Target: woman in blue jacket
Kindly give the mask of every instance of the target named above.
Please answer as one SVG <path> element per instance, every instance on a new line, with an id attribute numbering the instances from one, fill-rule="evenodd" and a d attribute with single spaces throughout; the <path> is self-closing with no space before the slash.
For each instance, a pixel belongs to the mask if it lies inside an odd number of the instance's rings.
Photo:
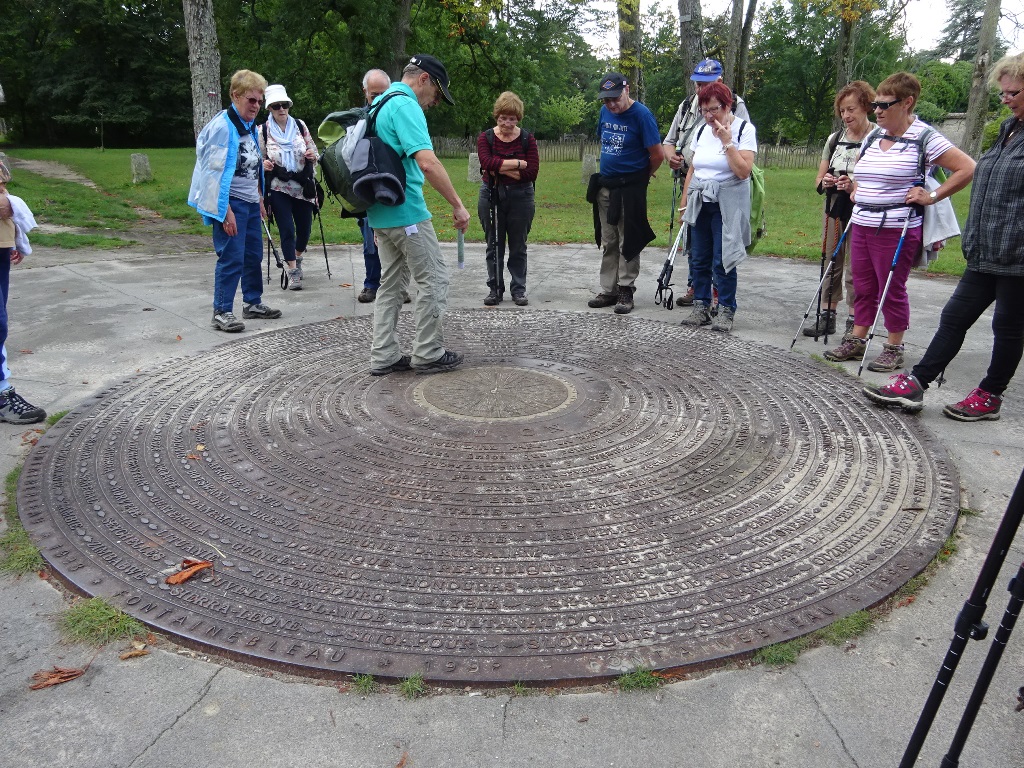
<path id="1" fill-rule="evenodd" d="M 262 221 L 265 215 L 262 198 L 264 180 L 255 120 L 260 110 L 267 82 L 260 74 L 247 70 L 239 70 L 232 77 L 230 87 L 231 105 L 216 116 L 201 131 L 197 140 L 197 160 L 187 202 L 202 215 L 204 223 L 213 225 L 213 242 L 218 259 L 216 264 L 212 324 L 215 329 L 227 332 L 241 332 L 245 325 L 233 314 L 233 301 L 240 281 L 243 295 L 243 317 L 249 319 L 273 319 L 281 317 L 281 311 L 262 304 Z"/>

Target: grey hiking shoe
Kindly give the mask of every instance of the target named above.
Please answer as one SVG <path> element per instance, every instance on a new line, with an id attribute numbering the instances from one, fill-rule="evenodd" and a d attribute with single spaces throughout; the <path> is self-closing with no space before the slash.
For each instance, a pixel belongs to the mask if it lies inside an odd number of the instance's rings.
<path id="1" fill-rule="evenodd" d="M 375 301 L 377 292 L 375 289 L 367 288 L 364 287 L 361 292 L 357 296 L 357 301 L 360 303 L 371 303 Z"/>
<path id="2" fill-rule="evenodd" d="M 712 330 L 726 333 L 730 333 L 733 327 L 735 311 L 726 307 L 720 307 L 716 315 L 712 324 Z"/>
<path id="3" fill-rule="evenodd" d="M 898 345 L 883 343 L 883 351 L 872 362 L 868 364 L 868 370 L 878 372 L 891 372 L 904 368 L 904 347 L 902 344 Z"/>
<path id="4" fill-rule="evenodd" d="M 383 376 L 394 372 L 407 371 L 412 370 L 411 359 L 410 355 L 403 355 L 396 361 L 389 365 L 377 368 L 371 368 L 370 373 L 373 376 Z"/>
<path id="5" fill-rule="evenodd" d="M 295 291 L 302 290 L 302 271 L 297 267 L 288 271 L 289 283 L 289 289 Z"/>
<path id="6" fill-rule="evenodd" d="M 839 346 L 834 349 L 824 353 L 824 359 L 834 362 L 858 361 L 863 359 L 866 344 L 866 340 L 851 335 L 843 338 Z"/>
<path id="7" fill-rule="evenodd" d="M 212 319 L 212 325 L 215 329 L 226 332 L 231 333 L 241 332 L 245 326 L 230 310 L 223 312 L 214 312 Z"/>
<path id="8" fill-rule="evenodd" d="M 867 386 L 862 389 L 863 394 L 872 401 L 882 405 L 897 405 L 908 411 L 918 411 L 924 407 L 924 390 L 917 377 L 911 374 L 898 374 L 890 377 L 888 383 L 879 387 Z"/>
<path id="9" fill-rule="evenodd" d="M 424 365 L 412 366 L 416 373 L 420 375 L 430 374 L 452 370 L 460 365 L 464 359 L 464 354 L 450 350 L 446 350 L 440 358 Z"/>
<path id="10" fill-rule="evenodd" d="M 14 387 L 10 387 L 0 392 L 0 421 L 13 424 L 21 425 L 37 423 L 43 421 L 46 417 L 45 410 L 32 405 L 15 392 Z"/>
<path id="11" fill-rule="evenodd" d="M 711 324 L 712 320 L 711 314 L 707 305 L 700 301 L 694 300 L 690 314 L 681 321 L 681 325 L 705 326 Z"/>
<path id="12" fill-rule="evenodd" d="M 262 303 L 255 304 L 243 304 L 243 317 L 247 319 L 276 319 L 282 316 L 281 310 L 273 309 Z"/>
<path id="13" fill-rule="evenodd" d="M 634 303 L 633 296 L 635 289 L 633 286 L 619 286 L 618 298 L 614 310 L 616 314 L 629 314 L 634 308 Z"/>
<path id="14" fill-rule="evenodd" d="M 836 315 L 835 311 L 825 311 L 820 314 L 814 324 L 803 328 L 803 335 L 811 337 L 829 335 L 836 333 Z"/>
<path id="15" fill-rule="evenodd" d="M 606 293 L 602 292 L 588 301 L 588 306 L 592 308 L 601 308 L 616 305 L 619 297 L 618 292 L 612 293 Z"/>

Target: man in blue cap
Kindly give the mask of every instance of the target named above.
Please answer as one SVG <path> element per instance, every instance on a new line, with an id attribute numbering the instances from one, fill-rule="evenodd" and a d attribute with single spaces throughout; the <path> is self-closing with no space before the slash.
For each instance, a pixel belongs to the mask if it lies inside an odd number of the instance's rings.
<path id="1" fill-rule="evenodd" d="M 443 101 L 454 104 L 448 89 L 449 77 L 443 64 L 433 56 L 417 53 L 404 68 L 401 81 L 392 84 L 374 103 L 388 100 L 379 106 L 376 119 L 376 135 L 399 155 L 406 174 L 405 201 L 398 205 L 373 204 L 367 211 L 368 222 L 375 233 L 381 265 L 381 279 L 375 300 L 370 374 L 378 376 L 411 369 L 420 375 L 452 370 L 463 362 L 463 354 L 445 348 L 442 327 L 442 315 L 447 306 L 448 274 L 423 196 L 423 182 L 428 181 L 452 207 L 455 229 L 465 233 L 470 218 L 445 169 L 434 152 L 424 112 Z M 418 288 L 414 308 L 415 333 L 410 354 L 403 354 L 396 334 L 406 271 Z"/>
<path id="2" fill-rule="evenodd" d="M 707 58 L 697 64 L 689 80 L 695 84 L 692 96 L 681 102 L 666 135 L 662 146 L 666 162 L 680 178 L 684 179 L 694 152 L 690 146 L 695 132 L 703 122 L 700 112 L 697 92 L 703 84 L 722 80 L 723 67 L 720 61 Z M 750 117 L 744 100 L 733 91 L 733 111 L 736 116 L 749 122 Z M 675 302 L 679 305 L 693 305 L 693 289 L 689 282 L 686 294 Z M 689 248 L 687 254 L 689 261 Z"/>
<path id="3" fill-rule="evenodd" d="M 635 280 L 639 273 L 641 250 L 656 238 L 647 218 L 647 190 L 650 180 L 663 161 L 660 136 L 655 118 L 648 108 L 630 97 L 628 81 L 621 73 L 610 72 L 600 81 L 599 95 L 603 103 L 599 120 L 599 135 L 601 144 L 600 173 L 592 177 L 587 199 L 595 207 L 595 222 L 599 227 L 602 256 L 600 274 L 601 292 L 587 303 L 589 307 L 598 308 L 614 305 L 616 314 L 628 314 L 634 307 Z"/>

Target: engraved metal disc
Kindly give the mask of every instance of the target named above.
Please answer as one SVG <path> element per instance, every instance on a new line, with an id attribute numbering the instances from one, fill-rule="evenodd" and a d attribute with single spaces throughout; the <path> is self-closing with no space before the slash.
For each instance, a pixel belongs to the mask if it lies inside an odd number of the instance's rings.
<path id="1" fill-rule="evenodd" d="M 42 437 L 27 459 L 18 494 L 21 518 L 56 573 L 82 592 L 105 597 L 154 628 L 228 654 L 323 675 L 341 672 L 478 682 L 601 677 L 636 668 L 666 668 L 707 662 L 793 638 L 879 601 L 925 567 L 952 528 L 958 506 L 958 478 L 943 449 L 914 418 L 870 406 L 852 378 L 805 358 L 722 334 L 614 315 L 480 310 L 448 313 L 445 339 L 467 357 L 462 368 L 445 374 L 368 376 L 369 317 L 290 328 L 230 342 L 193 358 L 173 361 L 103 392 L 61 420 Z M 215 568 L 174 587 L 164 582 L 188 556 L 214 560 Z M 399 335 L 409 344 L 412 320 L 403 314 Z"/>

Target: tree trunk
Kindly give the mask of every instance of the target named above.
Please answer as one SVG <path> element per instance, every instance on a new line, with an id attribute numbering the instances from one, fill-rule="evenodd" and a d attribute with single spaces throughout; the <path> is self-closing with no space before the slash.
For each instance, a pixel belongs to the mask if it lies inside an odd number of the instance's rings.
<path id="1" fill-rule="evenodd" d="M 745 88 L 745 80 L 748 62 L 750 39 L 758 0 L 749 0 L 741 35 L 739 57 L 733 87 L 735 93 L 742 94 Z"/>
<path id="2" fill-rule="evenodd" d="M 743 0 L 732 0 L 732 8 L 728 41 L 727 42 L 725 58 L 723 62 L 723 81 L 732 88 L 739 58 L 740 43 L 743 21 Z"/>
<path id="3" fill-rule="evenodd" d="M 680 55 L 684 66 L 689 68 L 689 73 L 704 57 L 701 47 L 701 33 L 703 25 L 700 0 L 678 0 L 680 27 Z"/>
<path id="4" fill-rule="evenodd" d="M 617 0 L 617 7 L 620 51 L 619 55 L 621 71 L 630 86 L 630 97 L 636 100 L 643 101 L 643 85 L 641 79 L 641 70 L 642 32 L 640 18 L 640 0 Z"/>
<path id="5" fill-rule="evenodd" d="M 839 32 L 837 45 L 835 91 L 837 92 L 847 85 L 851 80 L 854 50 L 854 27 L 857 22 L 841 18 L 839 24 Z M 833 115 L 833 131 L 842 130 L 843 124 L 839 116 Z"/>
<path id="6" fill-rule="evenodd" d="M 191 74 L 194 132 L 197 138 L 201 129 L 221 110 L 220 57 L 215 22 L 213 13 L 212 0 L 183 0 L 183 6 L 186 36 L 189 52 L 189 65 Z"/>
<path id="7" fill-rule="evenodd" d="M 987 82 L 989 70 L 992 64 L 992 56 L 1000 13 L 1001 0 L 987 0 L 978 42 L 978 46 L 964 131 L 960 144 L 960 149 L 975 158 L 980 150 L 983 130 L 988 108 L 989 95 Z"/>
<path id="8" fill-rule="evenodd" d="M 409 56 L 406 51 L 406 46 L 411 29 L 410 23 L 412 0 L 399 0 L 397 7 L 397 15 L 393 29 L 391 46 L 392 54 L 392 61 L 388 69 L 389 75 L 394 82 L 401 78 L 403 69 L 408 62 Z"/>

